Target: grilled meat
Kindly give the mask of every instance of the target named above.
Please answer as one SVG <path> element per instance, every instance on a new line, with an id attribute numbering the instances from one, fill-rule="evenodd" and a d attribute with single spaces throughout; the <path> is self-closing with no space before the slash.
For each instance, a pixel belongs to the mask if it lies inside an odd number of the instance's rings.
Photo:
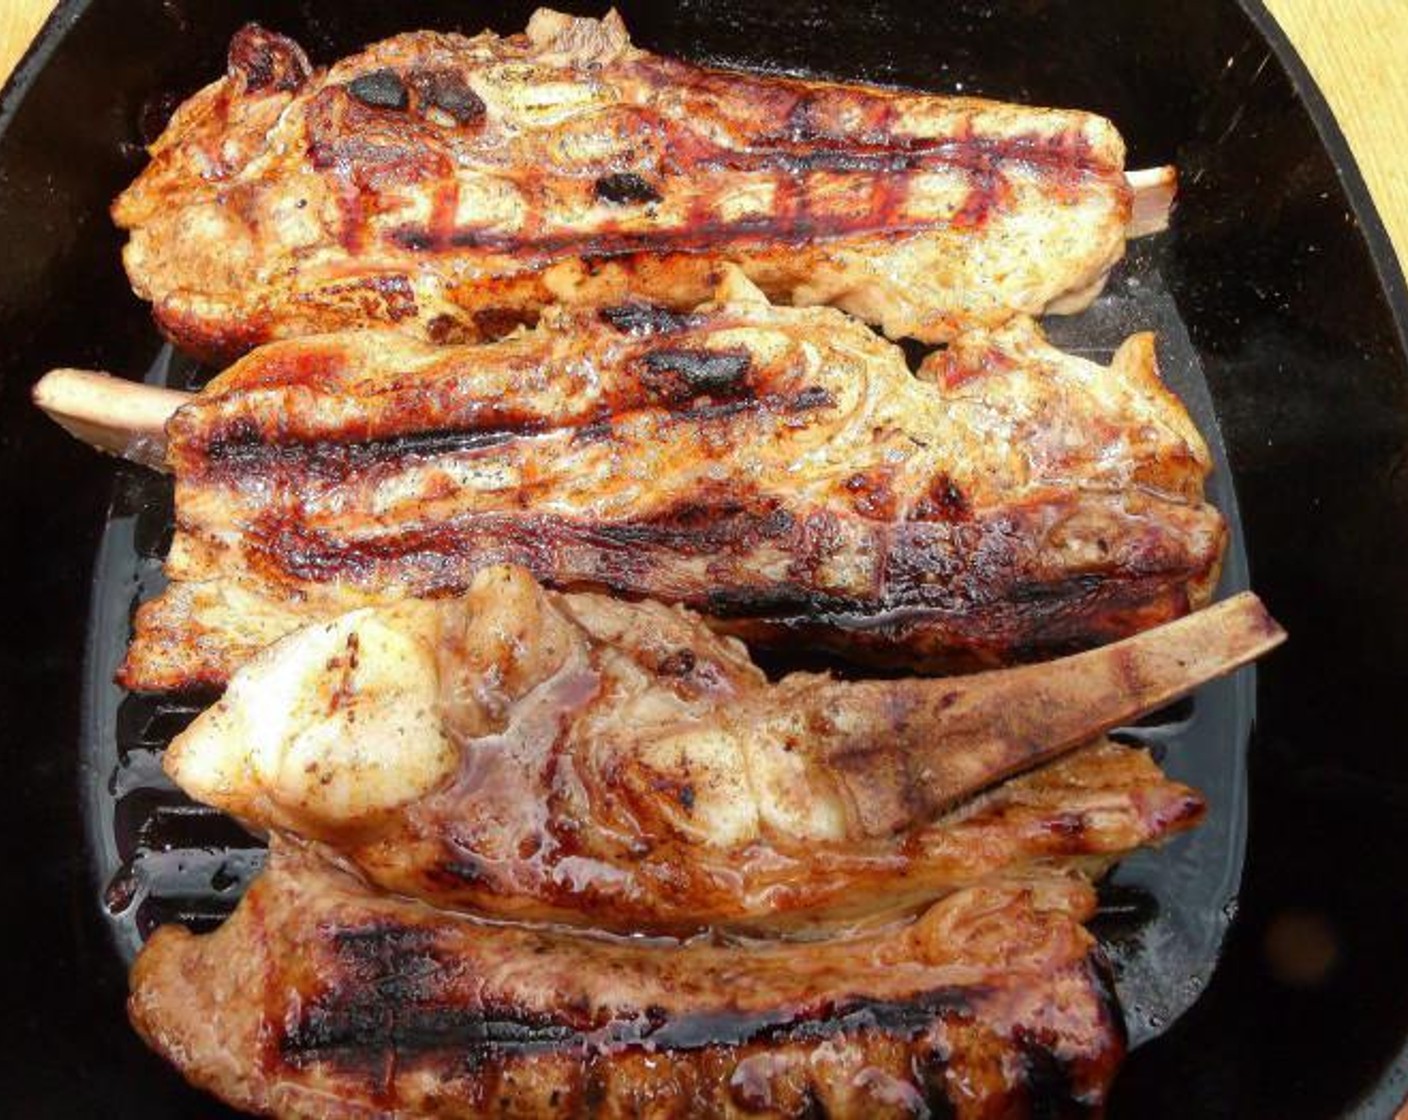
<path id="1" fill-rule="evenodd" d="M 1278 644 L 1282 633 L 1249 594 L 1117 645 L 1057 662 L 951 680 L 840 681 L 801 672 L 770 686 L 736 642 L 715 636 L 682 611 L 601 597 L 544 593 L 521 568 L 484 569 L 464 599 L 363 609 L 283 639 L 236 674 L 223 698 L 176 739 L 165 756 L 166 771 L 192 796 L 251 822 L 327 842 L 377 884 L 400 894 L 516 918 L 581 922 L 627 931 L 696 929 L 709 924 L 776 926 L 902 909 L 983 877 L 1066 860 L 1092 869 L 1198 821 L 1202 802 L 1137 752 L 1106 744 L 965 806 L 973 795 L 1161 705 Z"/>
<path id="2" fill-rule="evenodd" d="M 716 302 L 684 317 L 636 305 L 553 317 L 540 328 L 488 346 L 434 347 L 384 332 L 346 333 L 262 347 L 218 378 L 170 421 L 168 458 L 177 476 L 177 530 L 167 567 L 175 585 L 140 613 L 123 683 L 140 691 L 220 682 L 267 639 L 270 613 L 335 615 L 373 596 L 434 596 L 462 592 L 476 569 L 493 561 L 523 564 L 546 583 L 684 603 L 750 641 L 829 646 L 849 656 L 931 669 L 996 663 L 1090 646 L 1172 618 L 1207 601 L 1225 542 L 1222 518 L 1202 499 L 1209 454 L 1181 405 L 1159 380 L 1150 336 L 1130 338 L 1108 369 L 1052 349 L 1029 319 L 963 337 L 911 375 L 899 350 L 834 309 L 773 308 L 735 273 Z"/>
<path id="3" fill-rule="evenodd" d="M 140 1033 L 194 1083 L 245 1109 L 286 1117 L 437 1116 L 912 1116 L 932 1109 L 961 1118 L 1019 1115 L 1084 1116 L 1098 1111 L 1123 1050 L 1123 1033 L 1098 952 L 1079 922 L 1093 907 L 1089 887 L 1076 883 L 973 889 L 951 896 L 911 925 L 815 944 L 661 943 L 484 924 L 376 893 L 304 851 L 276 844 L 265 869 L 224 927 L 203 937 L 170 926 L 158 930 L 133 967 L 129 1012 Z"/>
<path id="4" fill-rule="evenodd" d="M 114 219 L 131 234 L 123 259 L 134 286 L 176 344 L 205 357 L 228 358 L 264 341 L 382 322 L 439 342 L 495 337 L 552 303 L 607 305 L 631 294 L 687 308 L 706 298 L 719 262 L 736 261 L 779 302 L 834 304 L 900 335 L 938 342 L 967 324 L 998 326 L 1014 312 L 1077 309 L 1090 301 L 1123 251 L 1127 232 L 1159 227 L 1171 192 L 1171 171 L 1139 177 L 1147 206 L 1138 206 L 1123 172 L 1124 146 L 1113 125 L 1098 116 L 861 86 L 711 71 L 633 48 L 618 16 L 580 20 L 543 9 L 515 37 L 403 34 L 317 72 L 294 42 L 251 25 L 234 37 L 227 75 L 184 103 L 153 148 L 151 164 L 113 206 Z"/>

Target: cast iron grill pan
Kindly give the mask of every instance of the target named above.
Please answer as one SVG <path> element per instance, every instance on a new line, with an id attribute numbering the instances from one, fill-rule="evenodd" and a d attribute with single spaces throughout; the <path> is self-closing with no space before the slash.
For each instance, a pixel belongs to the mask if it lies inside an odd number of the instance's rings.
<path id="1" fill-rule="evenodd" d="M 1206 692 L 1186 712 L 1135 733 L 1163 747 L 1169 770 L 1204 787 L 1214 807 L 1206 827 L 1148 861 L 1125 868 L 1108 897 L 1102 935 L 1123 966 L 1122 988 L 1130 1015 L 1165 1019 L 1164 1033 L 1132 1053 L 1114 1087 L 1113 1117 L 1389 1117 L 1408 1092 L 1408 752 L 1401 747 L 1408 709 L 1408 366 L 1404 280 L 1343 139 L 1307 74 L 1258 1 L 958 0 L 939 5 L 916 0 L 692 0 L 649 4 L 618 4 L 640 44 L 682 57 L 1094 109 L 1119 122 L 1134 167 L 1176 162 L 1182 181 L 1175 227 L 1128 276 L 1162 280 L 1188 334 L 1164 337 L 1164 366 L 1207 435 L 1214 433 L 1177 350 L 1192 339 L 1233 471 L 1220 474 L 1212 496 L 1230 514 L 1225 487 L 1235 478 L 1253 585 L 1293 638 L 1258 668 L 1256 722 L 1247 751 L 1247 848 L 1238 891 L 1236 841 L 1215 834 L 1243 802 L 1190 766 L 1209 724 L 1232 730 L 1251 704 L 1219 716 Z M 190 830 L 169 791 L 150 791 L 157 748 L 190 713 L 126 703 L 104 675 L 125 635 L 129 606 L 155 575 L 165 520 L 154 479 L 102 461 L 29 406 L 33 380 L 56 364 L 137 372 L 151 364 L 159 342 L 118 266 L 121 239 L 105 209 L 142 165 L 143 128 L 220 70 L 231 34 L 250 18 L 293 35 L 323 62 L 407 27 L 518 30 L 535 3 L 422 2 L 413 8 L 372 0 L 60 0 L 59 10 L 0 100 L 0 564 L 0 727 L 9 780 L 0 825 L 10 937 L 0 958 L 7 1001 L 6 1112 L 19 1116 L 210 1117 L 221 1110 L 147 1051 L 124 1020 L 125 966 L 139 914 L 201 923 L 232 903 L 258 856 L 242 833 L 214 818 Z M 1200 999 L 1169 1027 L 1184 997 L 1161 1006 L 1140 996 L 1138 962 L 1158 961 L 1161 1000 L 1210 961 L 1176 919 L 1174 884 L 1201 873 L 1189 847 L 1211 843 L 1227 858 L 1228 889 L 1199 888 L 1238 904 L 1210 922 L 1214 938 L 1229 920 L 1220 960 Z M 136 892 L 114 927 L 101 897 L 118 865 L 137 855 Z M 1286 931 L 1312 934 L 1314 968 L 1286 969 Z M 151 892 L 144 847 L 179 868 Z M 560 2 L 563 8 L 599 15 L 605 3 Z M 1160 326 L 1141 304 L 1133 328 Z M 118 791 L 126 852 L 116 852 Z M 1235 550 L 1228 585 L 1246 582 Z M 1075 321 L 1094 332 L 1099 314 Z"/>
<path id="2" fill-rule="evenodd" d="M 111 683 L 127 647 L 133 610 L 165 585 L 161 565 L 172 531 L 171 483 L 161 475 L 125 466 L 120 470 L 95 569 L 84 698 L 84 790 L 89 843 L 107 917 L 123 959 L 130 961 L 147 935 L 160 924 L 177 920 L 199 931 L 219 925 L 262 864 L 262 844 L 222 814 L 188 800 L 161 772 L 160 753 L 211 697 L 126 694 Z M 1191 1005 L 1206 986 L 1237 903 L 1246 837 L 1245 754 L 1254 712 L 1254 669 L 1205 685 L 1195 696 L 1116 734 L 1117 739 L 1146 747 L 1172 776 L 1205 792 L 1211 808 L 1204 825 L 1157 851 L 1135 854 L 1104 884 L 1096 929 L 1111 959 L 1132 1046 L 1158 1035 Z M 1223 596 L 1248 588 L 1246 556 L 1227 462 L 1201 365 L 1161 277 L 1159 243 L 1146 240 L 1136 245 L 1094 307 L 1077 317 L 1052 317 L 1044 324 L 1057 346 L 1105 362 L 1127 334 L 1149 328 L 1158 332 L 1161 370 L 1208 440 L 1216 464 L 1208 494 L 1230 523 L 1230 543 L 1218 595 Z M 182 389 L 197 388 L 208 374 L 165 346 L 146 373 L 147 382 Z M 769 669 L 786 669 L 786 656 L 769 658 Z"/>

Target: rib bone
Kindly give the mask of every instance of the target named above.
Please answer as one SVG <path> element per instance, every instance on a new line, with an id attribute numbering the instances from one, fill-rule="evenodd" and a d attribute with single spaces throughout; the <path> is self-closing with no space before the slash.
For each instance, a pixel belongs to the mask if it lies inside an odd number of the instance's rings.
<path id="1" fill-rule="evenodd" d="M 633 295 L 683 309 L 705 297 L 718 266 L 732 261 L 780 303 L 835 305 L 881 327 L 888 336 L 943 342 L 973 325 L 997 328 L 1012 315 L 1077 310 L 1091 300 L 1133 236 L 1159 227 L 1167 199 L 1139 200 L 1148 183 L 1125 176 L 1125 146 L 1111 122 L 1093 114 L 786 77 L 721 72 L 650 54 L 632 45 L 619 19 L 579 19 L 541 11 L 520 37 L 403 34 L 316 71 L 296 43 L 250 24 L 234 38 L 227 74 L 186 101 L 152 149 L 153 160 L 113 206 L 114 221 L 132 234 L 123 256 L 131 281 L 172 341 L 201 356 L 229 358 L 259 343 L 377 322 L 435 341 L 494 338 L 553 303 L 600 307 Z M 460 92 L 463 119 L 444 115 L 423 75 Z M 389 103 L 365 100 L 367 82 L 400 94 Z"/>
<path id="2" fill-rule="evenodd" d="M 553 587 L 599 590 L 687 605 L 751 642 L 827 646 L 848 657 L 928 670 L 996 664 L 1092 646 L 1176 617 L 1210 598 L 1225 537 L 1224 522 L 1203 496 L 1211 456 L 1183 407 L 1160 379 L 1151 335 L 1131 336 L 1106 366 L 1058 351 L 1029 318 L 963 335 L 911 373 L 900 350 L 836 309 L 774 307 L 739 271 L 730 272 L 714 301 L 685 314 L 640 304 L 549 314 L 539 326 L 492 344 L 435 346 L 389 331 L 354 331 L 270 344 L 248 355 L 178 410 L 166 428 L 178 517 L 162 599 L 142 611 L 124 681 L 140 691 L 225 678 L 248 646 L 247 626 L 219 633 L 207 611 L 187 614 L 172 632 L 184 650 L 175 674 L 155 673 L 165 635 L 191 585 L 233 580 L 246 593 L 310 606 L 343 595 L 443 596 L 461 593 L 484 563 L 516 562 Z"/>
<path id="3" fill-rule="evenodd" d="M 192 398 L 191 394 L 130 381 L 104 373 L 74 369 L 57 369 L 46 374 L 32 389 L 34 403 L 72 435 L 98 449 L 156 469 L 165 469 L 166 434 L 165 425 L 178 408 Z"/>
<path id="4" fill-rule="evenodd" d="M 1266 652 L 1284 637 L 1253 595 L 1245 594 L 1141 636 L 1061 661 L 955 679 L 849 682 L 803 673 L 769 685 L 736 644 L 712 634 L 686 613 L 594 595 L 544 593 L 520 568 L 482 570 L 466 598 L 362 609 L 282 640 L 237 673 L 224 697 L 171 744 L 165 768 L 188 793 L 263 828 L 281 828 L 332 844 L 375 883 L 398 893 L 509 916 L 592 922 L 630 929 L 787 922 L 801 912 L 872 912 L 893 904 L 895 892 L 951 889 L 928 865 L 941 856 L 945 814 L 994 783 L 1042 764 Z M 1050 855 L 1103 855 L 1155 839 L 1197 819 L 1199 802 L 1145 774 L 1150 804 L 1166 806 L 1117 835 L 1093 816 L 1088 845 Z M 1013 860 L 1036 854 L 1018 843 Z"/>
<path id="5" fill-rule="evenodd" d="M 1177 172 L 1171 165 L 1127 172 L 1126 179 L 1133 191 L 1130 223 L 1126 227 L 1127 236 L 1131 238 L 1162 232 L 1168 228 L 1171 212 L 1177 189 Z"/>

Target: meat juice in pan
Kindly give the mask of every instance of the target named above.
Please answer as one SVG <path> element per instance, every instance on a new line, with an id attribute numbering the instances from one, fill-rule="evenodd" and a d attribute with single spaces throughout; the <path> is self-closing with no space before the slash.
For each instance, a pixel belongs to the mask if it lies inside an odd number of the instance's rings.
<path id="1" fill-rule="evenodd" d="M 129 962 L 155 926 L 174 920 L 199 930 L 212 928 L 228 914 L 263 861 L 263 843 L 228 818 L 183 796 L 161 771 L 161 751 L 210 698 L 129 695 L 112 683 L 129 639 L 132 611 L 164 586 L 162 567 L 172 528 L 171 479 L 124 464 L 120 464 L 95 570 L 85 674 L 83 740 L 85 817 L 94 861 L 95 884 L 120 953 Z M 1112 961 L 1132 1046 L 1156 1036 L 1193 1003 L 1209 980 L 1235 909 L 1244 853 L 1246 825 L 1245 756 L 1254 713 L 1254 668 L 1205 685 L 1195 696 L 1115 736 L 1148 746 L 1171 777 L 1202 790 L 1211 808 L 1203 825 L 1159 851 L 1139 853 L 1124 861 L 1101 887 L 1102 909 L 1093 926 Z M 1075 317 L 1047 319 L 1044 326 L 1056 347 L 1106 362 L 1124 337 L 1139 330 L 1155 330 L 1162 373 L 1206 437 L 1216 465 L 1207 494 L 1229 523 L 1229 540 L 1218 597 L 1248 588 L 1248 570 L 1232 481 L 1201 365 L 1160 275 L 1161 238 L 1135 242 L 1104 293 L 1090 309 Z M 148 383 L 183 389 L 198 388 L 207 373 L 164 346 L 146 376 Z M 771 666 L 786 668 L 785 659 L 769 658 Z"/>

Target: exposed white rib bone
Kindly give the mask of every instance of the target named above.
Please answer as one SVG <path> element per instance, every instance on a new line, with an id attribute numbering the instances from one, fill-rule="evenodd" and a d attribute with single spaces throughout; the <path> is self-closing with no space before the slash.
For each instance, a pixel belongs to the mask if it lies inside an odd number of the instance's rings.
<path id="1" fill-rule="evenodd" d="M 156 469 L 165 469 L 166 423 L 174 412 L 192 398 L 193 394 L 133 382 L 103 373 L 73 369 L 57 369 L 45 375 L 32 389 L 34 403 L 72 435 L 98 449 Z"/>
<path id="2" fill-rule="evenodd" d="M 1131 218 L 1126 228 L 1126 237 L 1133 238 L 1160 232 L 1168 228 L 1171 211 L 1177 189 L 1177 171 L 1172 165 L 1126 172 L 1126 178 L 1133 191 L 1133 204 Z"/>

